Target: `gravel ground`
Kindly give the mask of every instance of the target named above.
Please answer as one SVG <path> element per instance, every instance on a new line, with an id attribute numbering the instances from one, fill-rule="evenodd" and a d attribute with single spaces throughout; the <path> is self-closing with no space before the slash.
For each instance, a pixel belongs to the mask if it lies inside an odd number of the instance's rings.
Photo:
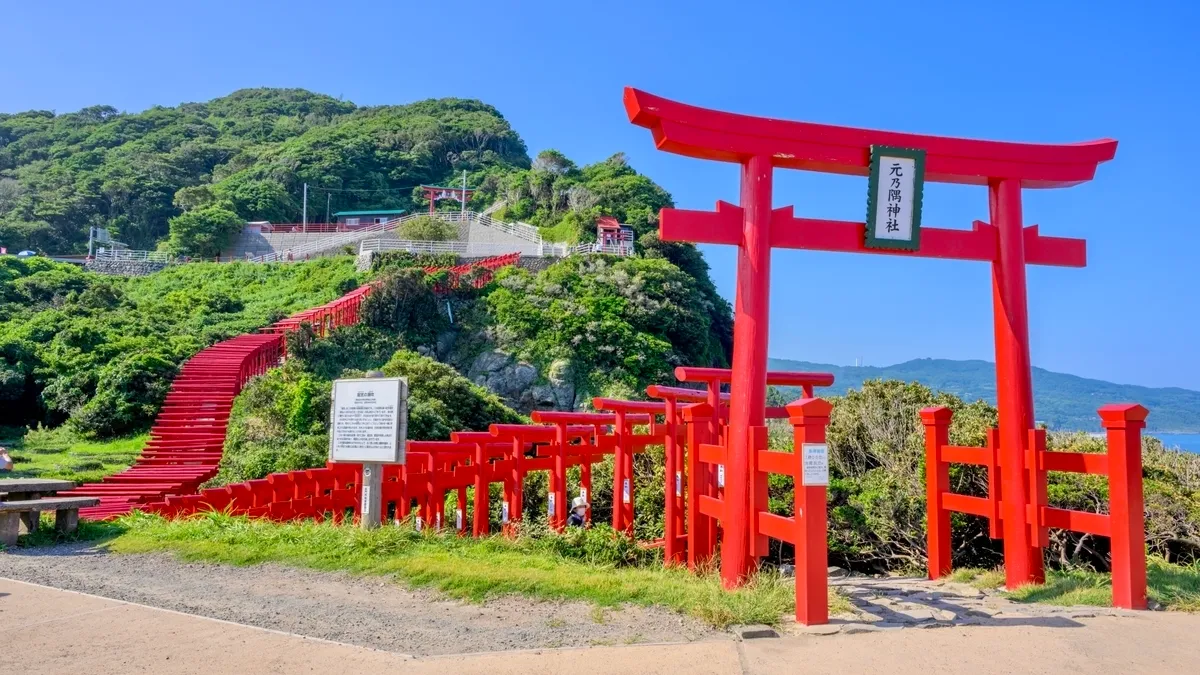
<path id="1" fill-rule="evenodd" d="M 454 654 L 502 650 L 673 642 L 720 638 L 726 636 L 697 621 L 665 610 L 632 607 L 601 611 L 584 602 L 540 602 L 512 596 L 477 604 L 449 600 L 435 592 L 405 589 L 393 580 L 265 565 L 243 567 L 181 562 L 167 554 L 117 555 L 82 544 L 69 544 L 0 554 L 0 576 L 142 604 L 308 636 L 419 656 Z"/>

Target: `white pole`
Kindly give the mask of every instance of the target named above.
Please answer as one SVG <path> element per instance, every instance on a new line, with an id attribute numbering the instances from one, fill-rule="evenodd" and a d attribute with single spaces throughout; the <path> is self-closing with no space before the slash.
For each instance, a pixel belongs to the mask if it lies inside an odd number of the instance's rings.
<path id="1" fill-rule="evenodd" d="M 462 222 L 466 222 L 466 218 L 465 214 L 466 208 L 466 198 L 467 176 L 467 172 L 464 168 L 463 173 L 462 185 L 461 204 L 461 210 L 460 210 Z"/>
<path id="2" fill-rule="evenodd" d="M 302 230 L 305 234 L 307 231 L 307 183 L 304 183 L 303 188 L 302 224 Z"/>

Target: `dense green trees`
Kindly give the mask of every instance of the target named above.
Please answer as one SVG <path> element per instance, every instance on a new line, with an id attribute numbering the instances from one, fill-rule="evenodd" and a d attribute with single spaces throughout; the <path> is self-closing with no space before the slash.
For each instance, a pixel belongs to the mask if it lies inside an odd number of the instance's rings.
<path id="1" fill-rule="evenodd" d="M 495 109 L 478 101 L 459 99 L 428 100 L 402 106 L 365 107 L 298 89 L 247 89 L 204 103 L 190 103 L 129 114 L 102 105 L 59 116 L 45 110 L 0 115 L 0 244 L 64 252 L 83 251 L 89 226 L 108 227 L 117 238 L 136 248 L 152 248 L 168 235 L 168 223 L 185 211 L 220 203 L 244 220 L 299 221 L 301 186 L 366 191 L 333 193 L 335 209 L 392 207 L 413 209 L 420 199 L 414 185 L 447 182 L 467 169 L 475 185 L 491 174 L 529 167 L 524 143 Z"/>
<path id="2" fill-rule="evenodd" d="M 0 404 L 0 425 L 57 424 L 68 420 L 86 436 L 110 436 L 146 428 L 153 418 L 179 363 L 210 343 L 248 331 L 297 310 L 321 304 L 358 285 L 350 259 L 327 259 L 299 265 L 193 264 L 172 268 L 148 277 L 125 279 L 90 274 L 68 264 L 0 256 Z"/>
<path id="3" fill-rule="evenodd" d="M 730 357 L 724 346 L 732 338 L 721 334 L 724 326 L 711 320 L 710 307 L 697 280 L 663 258 L 613 258 L 606 256 L 570 257 L 535 275 L 518 268 L 500 272 L 497 286 L 486 298 L 487 306 L 497 325 L 496 333 L 501 345 L 540 367 L 543 372 L 558 371 L 573 383 L 579 399 L 609 391 L 641 392 L 650 383 L 671 380 L 671 370 L 678 365 L 724 365 Z"/>
<path id="4" fill-rule="evenodd" d="M 601 162 L 581 168 L 556 150 L 547 150 L 540 153 L 529 170 L 516 172 L 485 182 L 482 194 L 505 200 L 506 206 L 500 213 L 501 218 L 527 222 L 543 229 L 543 236 L 552 241 L 582 242 L 595 241 L 595 218 L 600 215 L 612 216 L 634 228 L 636 235 L 640 236 L 655 229 L 659 210 L 673 205 L 670 195 L 651 180 L 629 167 L 622 153 L 618 153 Z"/>

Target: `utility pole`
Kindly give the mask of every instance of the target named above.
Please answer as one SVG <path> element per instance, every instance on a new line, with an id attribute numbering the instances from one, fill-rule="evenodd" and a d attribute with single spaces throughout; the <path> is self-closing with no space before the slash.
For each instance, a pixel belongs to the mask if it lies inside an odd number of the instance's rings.
<path id="1" fill-rule="evenodd" d="M 93 256 L 93 244 L 95 229 L 95 227 L 90 227 L 89 230 L 88 253 L 88 257 L 90 260 Z"/>
<path id="2" fill-rule="evenodd" d="M 303 183 L 302 216 L 302 230 L 305 234 L 307 231 L 307 183 Z"/>
<path id="3" fill-rule="evenodd" d="M 466 199 L 467 177 L 467 172 L 464 168 L 463 172 L 462 187 L 460 216 L 462 222 L 466 222 L 466 217 L 465 213 L 466 209 Z"/>
<path id="4" fill-rule="evenodd" d="M 330 217 L 330 208 L 332 192 L 329 193 L 327 193 L 327 207 L 325 223 L 328 225 Z"/>

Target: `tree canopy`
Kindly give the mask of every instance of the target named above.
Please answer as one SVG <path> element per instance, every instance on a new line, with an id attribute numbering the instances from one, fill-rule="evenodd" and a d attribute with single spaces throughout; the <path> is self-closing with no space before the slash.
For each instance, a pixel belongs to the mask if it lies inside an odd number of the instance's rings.
<path id="1" fill-rule="evenodd" d="M 302 184 L 310 185 L 310 199 L 320 196 L 319 212 L 329 203 L 335 209 L 380 208 L 414 208 L 421 198 L 415 185 L 450 181 L 466 169 L 473 184 L 491 173 L 525 169 L 531 164 L 523 141 L 494 107 L 475 100 L 447 98 L 396 106 L 366 107 L 299 89 L 245 89 L 211 101 L 125 113 L 108 106 L 94 106 L 66 115 L 42 110 L 0 115 L 0 243 L 64 253 L 85 250 L 89 227 L 103 227 L 134 248 L 151 249 L 168 235 L 169 222 L 187 211 L 219 203 L 242 220 L 300 221 Z"/>

